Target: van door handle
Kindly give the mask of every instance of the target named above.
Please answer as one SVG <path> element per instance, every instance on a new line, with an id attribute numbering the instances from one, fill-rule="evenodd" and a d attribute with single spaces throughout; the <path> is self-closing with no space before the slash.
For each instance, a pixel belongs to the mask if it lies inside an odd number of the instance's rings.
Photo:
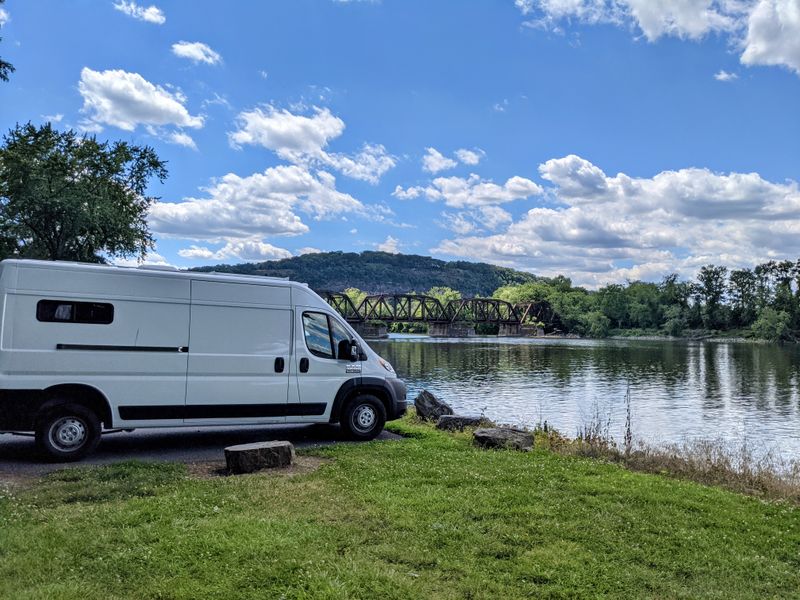
<path id="1" fill-rule="evenodd" d="M 309 368 L 309 359 L 304 357 L 305 358 L 301 358 L 299 365 L 299 369 L 301 373 L 305 373 L 308 372 Z"/>
<path id="2" fill-rule="evenodd" d="M 275 360 L 274 365 L 274 369 L 276 373 L 282 373 L 284 370 L 284 358 L 282 357 L 276 357 Z"/>

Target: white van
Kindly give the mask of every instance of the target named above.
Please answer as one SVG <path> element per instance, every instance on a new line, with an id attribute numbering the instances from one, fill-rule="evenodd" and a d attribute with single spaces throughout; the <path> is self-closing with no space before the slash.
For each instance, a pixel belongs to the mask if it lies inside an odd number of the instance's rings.
<path id="1" fill-rule="evenodd" d="M 96 448 L 102 430 L 184 426 L 338 422 L 352 438 L 368 441 L 380 433 L 386 420 L 398 419 L 406 410 L 406 388 L 389 363 L 378 356 L 324 300 L 303 284 L 275 278 L 180 271 L 154 267 L 130 268 L 62 262 L 3 260 L 0 271 L 0 432 L 34 432 L 39 446 L 54 460 L 77 460 Z"/>

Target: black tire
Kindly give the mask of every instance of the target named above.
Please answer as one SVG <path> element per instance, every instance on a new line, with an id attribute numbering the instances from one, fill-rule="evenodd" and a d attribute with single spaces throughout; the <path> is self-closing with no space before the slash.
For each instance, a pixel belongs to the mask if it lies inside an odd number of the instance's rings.
<path id="1" fill-rule="evenodd" d="M 364 394 L 356 397 L 348 403 L 340 418 L 340 423 L 343 430 L 350 439 L 361 441 L 373 440 L 383 430 L 386 420 L 386 411 L 382 402 L 373 395 Z"/>
<path id="2" fill-rule="evenodd" d="M 66 403 L 50 409 L 37 420 L 36 435 L 36 443 L 40 450 L 50 459 L 57 462 L 67 462 L 80 460 L 94 450 L 99 443 L 101 431 L 101 422 L 94 412 L 78 404 Z"/>

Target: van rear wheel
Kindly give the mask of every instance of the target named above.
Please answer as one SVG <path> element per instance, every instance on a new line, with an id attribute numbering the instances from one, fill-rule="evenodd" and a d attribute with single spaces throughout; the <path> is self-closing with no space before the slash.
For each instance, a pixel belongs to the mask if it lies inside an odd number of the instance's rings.
<path id="1" fill-rule="evenodd" d="M 49 459 L 59 462 L 78 461 L 94 450 L 99 443 L 101 431 L 101 425 L 96 413 L 78 404 L 65 404 L 52 408 L 38 420 L 36 430 L 36 443 Z"/>
<path id="2" fill-rule="evenodd" d="M 358 396 L 348 404 L 341 418 L 341 425 L 348 437 L 355 440 L 364 441 L 374 439 L 383 430 L 386 420 L 386 411 L 382 402 L 374 396 L 365 394 Z"/>

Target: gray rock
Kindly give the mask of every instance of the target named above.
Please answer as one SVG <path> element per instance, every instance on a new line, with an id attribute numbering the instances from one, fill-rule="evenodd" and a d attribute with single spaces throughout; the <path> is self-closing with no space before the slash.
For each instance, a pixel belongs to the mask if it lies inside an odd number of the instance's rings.
<path id="1" fill-rule="evenodd" d="M 225 448 L 224 452 L 228 469 L 234 474 L 251 473 L 262 469 L 289 466 L 295 458 L 294 446 L 289 441 L 269 441 L 238 445 Z"/>
<path id="2" fill-rule="evenodd" d="M 421 419 L 437 421 L 439 417 L 445 415 L 453 415 L 453 409 L 446 403 L 438 399 L 430 392 L 426 390 L 422 390 L 414 401 L 417 414 Z"/>
<path id="3" fill-rule="evenodd" d="M 462 431 L 467 427 L 478 427 L 482 426 L 487 427 L 494 425 L 489 420 L 479 416 L 442 415 L 437 421 L 436 426 L 438 429 L 450 431 Z"/>
<path id="4" fill-rule="evenodd" d="M 534 440 L 533 433 L 526 431 L 510 427 L 497 427 L 495 428 L 486 428 L 474 430 L 474 441 L 475 445 L 485 448 L 515 449 L 516 450 L 527 451 L 532 449 Z"/>

